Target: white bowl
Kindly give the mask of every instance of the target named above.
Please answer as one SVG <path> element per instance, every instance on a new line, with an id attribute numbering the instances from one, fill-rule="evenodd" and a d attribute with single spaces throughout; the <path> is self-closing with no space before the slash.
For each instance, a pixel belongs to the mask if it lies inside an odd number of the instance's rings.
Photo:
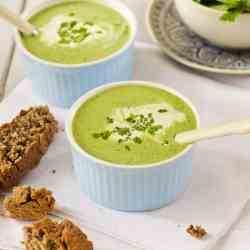
<path id="1" fill-rule="evenodd" d="M 211 43 L 218 46 L 226 48 L 235 49 L 250 49 L 250 14 L 246 13 L 241 15 L 233 22 L 224 21 L 220 20 L 220 18 L 224 12 L 219 10 L 214 9 L 201 5 L 197 3 L 192 0 L 175 0 L 176 7 L 184 23 L 194 32 Z"/>

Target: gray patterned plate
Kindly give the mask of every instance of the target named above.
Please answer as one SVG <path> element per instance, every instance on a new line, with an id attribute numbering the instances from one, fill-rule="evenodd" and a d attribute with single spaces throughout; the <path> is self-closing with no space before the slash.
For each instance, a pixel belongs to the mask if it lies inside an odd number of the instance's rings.
<path id="1" fill-rule="evenodd" d="M 160 45 L 166 54 L 175 60 L 190 67 L 206 71 L 228 74 L 250 74 L 250 51 L 232 51 L 216 47 L 209 44 L 204 40 L 195 34 L 183 24 L 176 10 L 173 0 L 151 0 L 147 13 L 147 20 L 148 28 L 152 36 Z"/>

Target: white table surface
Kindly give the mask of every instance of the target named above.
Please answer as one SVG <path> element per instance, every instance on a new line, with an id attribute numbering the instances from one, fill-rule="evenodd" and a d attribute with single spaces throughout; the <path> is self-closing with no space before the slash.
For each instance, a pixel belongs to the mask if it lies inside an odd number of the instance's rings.
<path id="1" fill-rule="evenodd" d="M 223 224 L 229 219 L 242 201 L 247 198 L 250 193 L 250 153 L 249 155 L 250 142 L 249 137 L 242 137 L 226 138 L 215 141 L 200 143 L 195 152 L 194 167 L 194 176 L 190 187 L 186 193 L 178 201 L 163 209 L 148 213 L 155 217 L 172 220 L 176 223 L 185 224 L 193 223 L 202 224 L 210 224 L 214 225 Z M 201 118 L 203 126 L 227 120 L 232 120 L 250 115 L 250 77 L 230 76 L 204 73 L 189 69 L 176 63 L 164 56 L 156 49 L 145 50 L 141 49 L 137 50 L 136 67 L 136 73 L 135 78 L 140 78 L 141 80 L 160 81 L 173 87 L 190 97 L 201 113 Z M 144 17 L 146 8 L 147 0 L 124 0 L 131 8 L 135 13 L 139 22 L 139 31 L 137 40 L 146 43 L 152 43 L 145 26 Z M 13 89 L 25 76 L 18 53 L 14 50 L 14 56 L 10 67 L 6 84 L 6 96 L 12 93 Z M 236 249 L 249 250 L 249 240 L 246 236 L 250 232 L 249 228 L 250 218 L 249 215 L 240 225 L 240 232 L 236 238 L 243 235 L 241 248 Z M 10 114 L 16 111 L 16 107 L 10 106 L 8 100 L 0 108 L 0 113 L 4 112 L 6 117 L 6 109 L 10 110 Z M 225 249 L 235 250 L 232 239 Z M 26 7 L 39 1 L 26 0 Z M 5 31 L 0 31 L 0 38 L 5 35 Z M 150 65 L 158 65 L 154 68 Z M 25 99 L 25 92 L 22 97 Z M 26 88 L 30 88 L 29 83 Z"/>
<path id="2" fill-rule="evenodd" d="M 14 49 L 14 43 L 12 37 L 12 28 L 2 20 L 0 20 L 0 72 L 0 100 L 4 93 L 5 87 L 8 77 L 9 69 L 12 61 L 12 57 Z M 17 13 L 19 13 L 23 10 L 24 6 L 24 0 L 8 0 L 3 3 Z"/>

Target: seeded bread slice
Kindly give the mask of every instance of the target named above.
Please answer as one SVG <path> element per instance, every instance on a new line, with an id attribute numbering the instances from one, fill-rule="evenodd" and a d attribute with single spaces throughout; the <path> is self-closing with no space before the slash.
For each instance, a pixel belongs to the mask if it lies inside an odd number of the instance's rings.
<path id="1" fill-rule="evenodd" d="M 9 123 L 3 124 L 0 128 L 0 188 L 6 189 L 15 186 L 26 173 L 37 165 L 42 157 L 47 151 L 48 147 L 52 141 L 54 136 L 58 129 L 58 123 L 49 111 L 48 107 L 44 106 L 37 107 L 32 107 L 27 110 L 23 110 Z"/>
<path id="2" fill-rule="evenodd" d="M 24 228 L 24 244 L 27 250 L 93 250 L 93 246 L 92 242 L 88 240 L 87 236 L 82 232 L 80 228 L 79 228 L 70 221 L 66 219 L 62 222 L 58 223 L 49 219 L 45 219 L 41 221 L 30 226 Z"/>

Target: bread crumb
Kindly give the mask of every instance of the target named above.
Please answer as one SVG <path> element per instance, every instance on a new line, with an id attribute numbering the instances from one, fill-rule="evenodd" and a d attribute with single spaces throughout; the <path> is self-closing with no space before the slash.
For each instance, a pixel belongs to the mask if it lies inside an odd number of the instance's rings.
<path id="1" fill-rule="evenodd" d="M 190 225 L 186 230 L 187 233 L 193 237 L 200 240 L 204 238 L 207 234 L 206 230 L 200 226 L 196 226 Z"/>
<path id="2" fill-rule="evenodd" d="M 21 186 L 14 188 L 12 194 L 4 199 L 3 204 L 8 216 L 19 220 L 23 220 L 27 221 L 38 220 L 48 215 L 48 213 L 54 209 L 55 201 L 54 197 L 52 196 L 52 192 L 44 188 L 34 188 L 27 186 Z"/>

